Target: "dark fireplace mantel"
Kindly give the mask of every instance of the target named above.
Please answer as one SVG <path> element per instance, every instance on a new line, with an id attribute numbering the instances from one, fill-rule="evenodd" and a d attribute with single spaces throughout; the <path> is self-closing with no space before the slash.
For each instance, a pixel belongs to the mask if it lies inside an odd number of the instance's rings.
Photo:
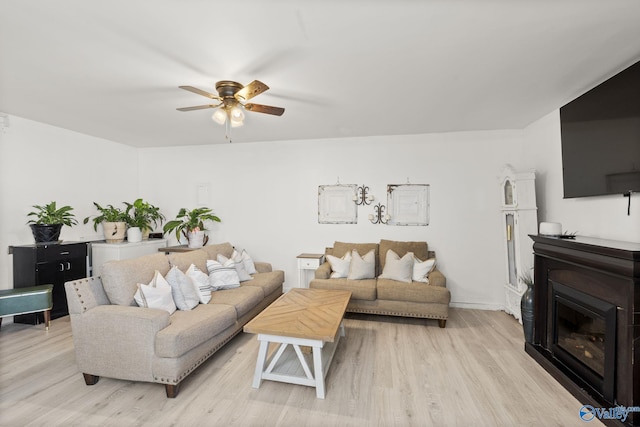
<path id="1" fill-rule="evenodd" d="M 535 293 L 534 312 L 534 342 L 525 344 L 525 350 L 583 404 L 601 408 L 610 408 L 618 406 L 631 407 L 640 407 L 640 363 L 634 363 L 634 356 L 640 349 L 640 244 L 584 237 L 569 239 L 532 235 L 535 259 L 534 268 Z M 606 307 L 611 307 L 608 324 L 610 328 L 605 339 L 609 344 L 608 367 L 604 372 L 602 382 L 594 381 L 588 371 L 579 367 L 580 363 L 558 350 L 556 316 L 558 304 L 566 294 L 573 296 L 580 311 L 580 301 L 584 300 L 587 307 L 601 304 Z M 631 412 L 624 425 L 640 426 L 640 413 Z M 601 420 L 607 424 L 622 425 L 619 421 Z"/>

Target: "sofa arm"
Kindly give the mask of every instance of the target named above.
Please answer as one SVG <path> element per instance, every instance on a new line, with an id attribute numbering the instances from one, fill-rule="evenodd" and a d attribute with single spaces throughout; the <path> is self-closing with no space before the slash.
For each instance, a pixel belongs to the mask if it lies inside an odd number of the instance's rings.
<path id="1" fill-rule="evenodd" d="M 430 285 L 434 286 L 445 287 L 446 289 L 446 278 L 439 270 L 435 269 L 428 275 L 429 283 Z"/>
<path id="2" fill-rule="evenodd" d="M 255 267 L 257 272 L 260 273 L 265 273 L 272 272 L 272 266 L 270 263 L 264 262 L 254 262 Z"/>
<path id="3" fill-rule="evenodd" d="M 325 262 L 318 267 L 315 272 L 315 278 L 318 279 L 326 279 L 330 278 L 331 272 L 331 267 L 329 263 Z"/>
<path id="4" fill-rule="evenodd" d="M 162 310 L 129 306 L 107 305 L 102 305 L 86 311 L 82 314 L 71 314 L 72 333 L 75 349 L 77 363 L 81 372 L 93 375 L 132 380 L 154 381 L 152 366 L 155 352 L 155 340 L 157 332 L 170 325 L 169 312 Z"/>

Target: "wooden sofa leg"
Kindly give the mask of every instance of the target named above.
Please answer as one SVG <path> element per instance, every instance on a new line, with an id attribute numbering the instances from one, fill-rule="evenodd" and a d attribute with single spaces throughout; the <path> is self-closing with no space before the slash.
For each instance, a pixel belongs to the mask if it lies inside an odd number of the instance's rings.
<path id="1" fill-rule="evenodd" d="M 180 383 L 179 383 L 174 385 L 172 384 L 166 384 L 165 386 L 166 394 L 167 398 L 174 398 L 178 395 Z"/>
<path id="2" fill-rule="evenodd" d="M 99 380 L 100 377 L 98 376 L 93 375 L 85 373 L 83 373 L 84 378 L 86 385 L 91 386 L 91 385 L 95 385 Z"/>
<path id="3" fill-rule="evenodd" d="M 440 328 L 445 328 L 447 319 L 439 319 L 438 322 Z"/>

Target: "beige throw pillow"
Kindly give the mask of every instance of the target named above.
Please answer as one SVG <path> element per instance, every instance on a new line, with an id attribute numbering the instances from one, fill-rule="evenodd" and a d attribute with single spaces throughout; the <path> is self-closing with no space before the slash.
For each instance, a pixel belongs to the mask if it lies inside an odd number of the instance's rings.
<path id="1" fill-rule="evenodd" d="M 369 251 L 368 253 L 361 257 L 357 250 L 352 250 L 352 257 L 347 278 L 353 280 L 370 279 L 375 278 L 375 251 L 373 250 Z"/>
<path id="2" fill-rule="evenodd" d="M 416 257 L 414 257 L 413 272 L 413 281 L 421 282 L 425 283 L 429 283 L 428 275 L 435 269 L 436 263 L 436 259 L 432 258 L 422 261 Z"/>
<path id="3" fill-rule="evenodd" d="M 408 252 L 401 258 L 392 250 L 388 250 L 386 255 L 385 264 L 383 272 L 379 277 L 403 282 L 412 283 L 412 278 L 414 259 L 414 255 L 412 252 Z"/>
<path id="4" fill-rule="evenodd" d="M 173 266 L 166 275 L 165 278 L 171 287 L 173 300 L 178 310 L 190 310 L 196 307 L 200 301 L 198 293 L 192 280 L 176 266 Z"/>
<path id="5" fill-rule="evenodd" d="M 331 267 L 332 272 L 330 278 L 346 278 L 349 273 L 350 264 L 352 256 L 350 252 L 346 252 L 342 258 L 339 258 L 332 255 L 327 255 L 327 260 Z"/>
<path id="6" fill-rule="evenodd" d="M 138 289 L 134 296 L 135 301 L 140 307 L 160 309 L 166 310 L 170 314 L 174 313 L 177 309 L 172 296 L 172 288 L 162 275 L 156 270 L 154 277 L 148 285 L 142 284 L 138 284 Z"/>

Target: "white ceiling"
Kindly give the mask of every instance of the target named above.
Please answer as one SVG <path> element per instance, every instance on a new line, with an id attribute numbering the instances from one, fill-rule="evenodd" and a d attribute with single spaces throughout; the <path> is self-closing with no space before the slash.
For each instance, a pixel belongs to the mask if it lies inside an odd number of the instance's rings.
<path id="1" fill-rule="evenodd" d="M 251 102 L 286 107 L 283 117 L 248 112 L 245 127 L 232 129 L 233 142 L 294 140 L 495 129 L 520 129 L 640 59 L 640 0 L 309 0 L 305 1 L 121 0 L 98 1 L 78 0 L 0 0 L 0 112 L 139 147 L 224 143 L 224 128 L 209 119 L 213 109 L 179 113 L 175 108 L 206 104 L 209 99 L 179 89 L 178 85 L 190 85 L 215 93 L 214 83 L 219 80 L 234 80 L 246 84 L 257 78 L 272 87 Z"/>

